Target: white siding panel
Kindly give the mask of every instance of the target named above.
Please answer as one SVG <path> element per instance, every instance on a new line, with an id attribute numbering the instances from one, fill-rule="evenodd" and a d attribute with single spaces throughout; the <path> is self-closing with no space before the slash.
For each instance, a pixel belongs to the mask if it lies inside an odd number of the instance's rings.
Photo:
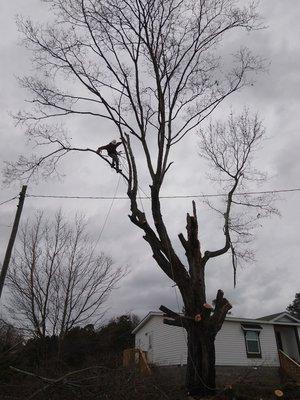
<path id="1" fill-rule="evenodd" d="M 272 325 L 267 325 L 261 324 L 262 328 L 260 335 L 260 339 L 262 358 L 248 358 L 247 356 L 245 344 L 244 334 L 241 327 L 241 323 L 225 321 L 221 330 L 216 337 L 216 365 L 248 366 L 256 366 L 260 365 L 267 366 L 279 366 L 279 362 L 276 341 Z"/>
<path id="2" fill-rule="evenodd" d="M 260 334 L 260 341 L 262 352 L 262 358 L 258 359 L 247 358 L 244 336 L 240 322 L 225 321 L 221 330 L 218 334 L 216 340 L 216 365 L 249 366 L 279 366 L 279 362 L 276 341 L 274 333 L 273 325 L 260 324 L 263 328 Z M 150 362 L 159 365 L 179 365 L 186 364 L 187 358 L 186 331 L 182 328 L 165 325 L 161 316 L 152 316 L 142 328 L 135 334 L 135 342 L 137 347 L 148 352 L 148 358 Z M 153 348 L 149 350 L 149 342 L 148 337 L 152 333 Z"/>
<path id="3" fill-rule="evenodd" d="M 137 348 L 140 343 L 140 349 L 143 350 L 148 351 L 148 358 L 150 362 L 160 365 L 179 365 L 186 364 L 187 357 L 186 334 L 185 330 L 179 327 L 174 327 L 163 324 L 163 318 L 159 316 L 153 316 L 136 334 L 135 342 Z M 153 349 L 149 349 L 147 336 L 152 332 L 153 344 Z"/>

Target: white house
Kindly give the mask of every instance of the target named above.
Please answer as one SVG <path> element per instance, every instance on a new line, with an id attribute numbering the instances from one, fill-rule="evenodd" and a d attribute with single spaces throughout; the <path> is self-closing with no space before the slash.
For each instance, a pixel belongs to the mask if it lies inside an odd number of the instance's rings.
<path id="1" fill-rule="evenodd" d="M 279 313 L 255 319 L 239 318 L 228 316 L 216 338 L 216 366 L 247 367 L 261 366 L 268 367 L 280 367 L 280 354 L 296 365 L 300 362 L 300 321 L 286 312 Z M 149 312 L 147 316 L 142 320 L 134 330 L 136 347 L 147 352 L 148 361 L 159 366 L 166 366 L 185 365 L 187 361 L 187 342 L 186 331 L 182 328 L 163 324 L 164 313 L 158 312 Z"/>

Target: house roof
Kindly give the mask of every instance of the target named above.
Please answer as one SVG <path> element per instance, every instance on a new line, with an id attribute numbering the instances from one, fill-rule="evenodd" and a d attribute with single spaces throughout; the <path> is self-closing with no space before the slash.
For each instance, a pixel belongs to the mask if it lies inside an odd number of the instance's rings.
<path id="1" fill-rule="evenodd" d="M 261 320 L 270 321 L 279 316 L 283 314 L 285 312 L 279 312 L 281 313 L 276 313 L 262 317 L 256 318 L 259 320 Z"/>
<path id="2" fill-rule="evenodd" d="M 295 317 L 286 311 L 284 311 L 282 312 L 273 314 L 258 318 L 256 319 L 258 320 L 267 321 L 271 321 L 275 322 L 279 320 L 280 318 L 285 317 L 286 317 L 296 322 L 300 323 L 300 320 Z"/>
<path id="3" fill-rule="evenodd" d="M 236 322 L 258 324 L 263 324 L 286 325 L 300 325 L 300 320 L 299 320 L 287 312 L 285 311 L 283 312 L 274 314 L 254 319 L 248 318 L 237 317 L 227 316 L 224 320 L 231 322 Z M 163 317 L 165 314 L 159 311 L 150 311 L 140 322 L 132 332 L 133 335 L 138 331 L 147 323 L 150 318 L 154 316 L 158 316 Z M 283 317 L 288 317 L 292 322 L 280 322 L 279 319 Z"/>
<path id="4" fill-rule="evenodd" d="M 157 316 L 161 316 L 165 315 L 161 312 L 150 311 L 140 322 L 135 328 L 132 332 L 132 334 L 134 334 L 143 327 L 146 323 L 151 317 L 156 315 Z"/>

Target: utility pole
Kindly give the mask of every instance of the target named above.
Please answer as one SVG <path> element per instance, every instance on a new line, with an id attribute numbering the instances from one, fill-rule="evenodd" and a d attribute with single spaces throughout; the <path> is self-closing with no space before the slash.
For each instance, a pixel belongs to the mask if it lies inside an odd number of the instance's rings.
<path id="1" fill-rule="evenodd" d="M 5 280 L 8 269 L 12 251 L 16 236 L 22 211 L 26 193 L 27 187 L 26 185 L 23 185 L 19 196 L 19 200 L 15 217 L 10 237 L 6 251 L 2 268 L 0 276 L 0 297 L 1 299 L 2 292 L 4 285 Z"/>

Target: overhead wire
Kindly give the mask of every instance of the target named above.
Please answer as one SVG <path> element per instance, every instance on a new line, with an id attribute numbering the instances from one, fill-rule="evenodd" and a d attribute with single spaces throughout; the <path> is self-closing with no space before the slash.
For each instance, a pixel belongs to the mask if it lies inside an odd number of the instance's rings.
<path id="1" fill-rule="evenodd" d="M 15 196 L 11 198 L 0 203 L 0 206 L 5 204 L 16 199 L 18 196 Z"/>
<path id="2" fill-rule="evenodd" d="M 128 197 L 124 196 L 118 196 L 114 197 L 108 196 L 91 196 L 69 195 L 52 195 L 32 194 L 28 193 L 30 194 L 26 194 L 26 197 L 37 198 L 43 198 L 66 199 L 73 199 L 96 200 L 112 200 L 110 199 L 119 200 L 128 200 Z M 275 194 L 296 192 L 300 192 L 300 188 L 293 188 L 289 189 L 277 189 L 262 191 L 236 192 L 234 196 L 252 195 Z M 217 193 L 215 194 L 206 194 L 184 195 L 164 195 L 160 196 L 160 199 L 174 199 L 197 198 L 220 197 L 228 196 L 228 193 Z M 144 196 L 138 196 L 138 199 L 151 199 L 146 195 Z M 0 203 L 0 205 L 12 200 L 16 198 L 17 196 L 11 199 L 10 199 L 3 203 Z M 145 192 L 139 187 L 140 191 L 142 191 L 145 195 Z"/>

